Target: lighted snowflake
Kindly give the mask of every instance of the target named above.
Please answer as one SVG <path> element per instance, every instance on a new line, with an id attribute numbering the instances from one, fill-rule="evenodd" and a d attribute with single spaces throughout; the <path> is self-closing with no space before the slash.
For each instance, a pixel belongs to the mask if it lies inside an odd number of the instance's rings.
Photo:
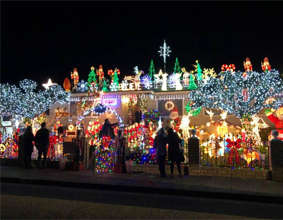
<path id="1" fill-rule="evenodd" d="M 77 91 L 82 92 L 87 92 L 89 88 L 88 87 L 88 83 L 83 80 L 81 80 L 78 84 L 78 86 Z"/>
<path id="2" fill-rule="evenodd" d="M 152 84 L 150 76 L 146 74 L 146 76 L 145 74 L 142 78 L 141 76 L 141 82 L 144 86 L 146 89 L 150 89 L 152 86 Z"/>
<path id="3" fill-rule="evenodd" d="M 160 51 L 157 51 L 161 54 L 159 55 L 162 56 L 165 64 L 166 62 L 166 57 L 169 56 L 167 57 L 171 56 L 168 54 L 172 51 L 170 51 L 170 46 L 166 46 L 168 45 L 166 43 L 164 39 L 163 48 L 161 45 L 160 47 Z"/>

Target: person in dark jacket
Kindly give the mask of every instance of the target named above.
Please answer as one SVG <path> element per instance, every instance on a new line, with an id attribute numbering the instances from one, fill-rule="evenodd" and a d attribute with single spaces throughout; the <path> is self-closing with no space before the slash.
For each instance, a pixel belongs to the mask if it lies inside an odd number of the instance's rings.
<path id="1" fill-rule="evenodd" d="M 41 125 L 41 129 L 38 130 L 36 134 L 35 140 L 35 144 L 38 150 L 38 167 L 42 169 L 45 169 L 46 167 L 46 158 L 49 145 L 49 131 L 50 130 L 46 129 L 46 124 L 44 121 Z M 43 165 L 41 167 L 41 160 L 42 152 L 44 157 L 43 161 Z"/>
<path id="2" fill-rule="evenodd" d="M 115 138 L 113 126 L 119 125 L 118 124 L 118 122 L 116 123 L 111 124 L 109 120 L 110 119 L 105 119 L 105 122 L 102 127 L 101 132 L 101 137 L 106 136 L 111 136 L 112 140 L 113 139 Z"/>
<path id="3" fill-rule="evenodd" d="M 170 128 L 168 130 L 168 134 L 167 138 L 169 146 L 168 151 L 169 161 L 171 161 L 170 167 L 171 169 L 171 178 L 173 177 L 174 167 L 174 162 L 176 162 L 179 174 L 179 177 L 181 177 L 180 159 L 180 152 L 181 154 L 180 148 L 181 140 L 177 133 L 172 130 L 174 129 Z"/>
<path id="4" fill-rule="evenodd" d="M 188 139 L 188 151 L 189 165 L 199 165 L 199 153 L 200 155 L 199 148 L 199 139 L 195 136 L 196 134 L 196 130 L 192 128 L 191 133 L 193 136 Z"/>
<path id="5" fill-rule="evenodd" d="M 162 177 L 166 177 L 165 166 L 165 161 L 167 154 L 166 150 L 167 138 L 165 133 L 165 129 L 163 128 L 161 128 L 157 133 L 157 135 L 154 140 L 154 147 L 156 151 L 156 155 L 158 156 L 159 169 L 161 176 Z"/>
<path id="6" fill-rule="evenodd" d="M 25 168 L 32 168 L 31 165 L 31 157 L 33 150 L 33 146 L 34 136 L 32 132 L 32 127 L 30 126 L 28 126 L 23 136 L 24 138 L 24 150 L 25 154 L 24 156 Z"/>

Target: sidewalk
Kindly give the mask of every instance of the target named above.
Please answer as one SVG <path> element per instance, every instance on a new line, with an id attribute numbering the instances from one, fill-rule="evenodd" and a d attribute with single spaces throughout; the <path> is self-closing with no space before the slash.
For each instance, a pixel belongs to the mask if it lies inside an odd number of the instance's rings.
<path id="1" fill-rule="evenodd" d="M 170 177 L 162 178 L 158 175 L 142 173 L 124 174 L 107 173 L 105 174 L 94 174 L 90 171 L 86 170 L 82 171 L 63 171 L 51 169 L 41 170 L 35 168 L 31 169 L 26 169 L 19 167 L 1 166 L 1 182 L 5 182 L 29 184 L 49 185 L 56 186 L 94 189 L 105 190 L 115 190 L 129 192 L 152 193 L 176 195 L 211 198 L 237 200 L 283 204 L 283 182 L 278 182 L 263 180 L 258 180 L 218 177 L 194 176 L 184 176 L 180 179 L 177 174 L 171 179 Z"/>

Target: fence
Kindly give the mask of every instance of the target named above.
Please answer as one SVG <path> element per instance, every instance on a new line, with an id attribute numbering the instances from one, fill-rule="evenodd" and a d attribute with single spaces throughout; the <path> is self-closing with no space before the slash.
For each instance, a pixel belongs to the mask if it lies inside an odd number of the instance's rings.
<path id="1" fill-rule="evenodd" d="M 267 143 L 263 143 L 263 145 L 259 147 L 253 148 L 246 147 L 242 147 L 238 149 L 230 149 L 226 147 L 220 149 L 209 146 L 205 146 L 201 144 L 200 151 L 200 164 L 203 166 L 210 166 L 227 167 L 248 168 L 269 169 L 269 147 Z"/>

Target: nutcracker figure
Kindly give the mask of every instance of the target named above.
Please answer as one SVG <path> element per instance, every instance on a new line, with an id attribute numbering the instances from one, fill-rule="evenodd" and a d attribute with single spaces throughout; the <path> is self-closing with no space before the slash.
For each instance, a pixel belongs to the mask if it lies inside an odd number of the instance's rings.
<path id="1" fill-rule="evenodd" d="M 261 61 L 262 70 L 265 72 L 267 72 L 271 70 L 271 65 L 270 65 L 267 57 L 265 57 L 264 60 L 263 64 Z"/>
<path id="2" fill-rule="evenodd" d="M 104 78 L 104 74 L 102 65 L 100 65 L 98 70 L 96 72 L 97 76 L 99 76 L 99 81 L 100 81 Z"/>
<path id="3" fill-rule="evenodd" d="M 77 89 L 77 85 L 79 81 L 79 75 L 76 67 L 75 69 L 74 67 L 73 72 L 71 72 L 71 79 L 75 80 L 74 81 L 73 84 L 74 82 L 73 86 L 73 90 L 76 89 Z"/>
<path id="4" fill-rule="evenodd" d="M 249 57 L 248 56 L 244 62 L 243 60 L 244 70 L 245 68 L 245 73 L 244 73 L 246 76 L 246 73 L 252 71 L 253 69 L 251 62 Z"/>

